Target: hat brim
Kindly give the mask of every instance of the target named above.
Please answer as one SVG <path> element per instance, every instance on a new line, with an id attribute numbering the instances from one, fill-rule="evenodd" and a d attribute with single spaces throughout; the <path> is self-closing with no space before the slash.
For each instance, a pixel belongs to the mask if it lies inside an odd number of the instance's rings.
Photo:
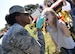
<path id="1" fill-rule="evenodd" d="M 29 14 L 29 12 L 25 11 L 23 12 Z"/>

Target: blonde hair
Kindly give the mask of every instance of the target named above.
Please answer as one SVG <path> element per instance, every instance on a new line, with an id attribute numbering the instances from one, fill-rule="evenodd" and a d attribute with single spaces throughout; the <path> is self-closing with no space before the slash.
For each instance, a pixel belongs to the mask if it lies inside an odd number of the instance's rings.
<path id="1" fill-rule="evenodd" d="M 56 33 L 57 29 L 57 22 L 58 18 L 56 12 L 53 10 L 52 9 L 45 11 L 44 14 L 47 12 L 52 13 L 50 14 L 54 17 L 53 21 L 54 20 L 53 22 L 54 26 L 54 30 Z M 44 26 L 45 29 L 44 29 L 47 34 L 47 29 L 46 28 L 48 24 L 45 23 Z"/>

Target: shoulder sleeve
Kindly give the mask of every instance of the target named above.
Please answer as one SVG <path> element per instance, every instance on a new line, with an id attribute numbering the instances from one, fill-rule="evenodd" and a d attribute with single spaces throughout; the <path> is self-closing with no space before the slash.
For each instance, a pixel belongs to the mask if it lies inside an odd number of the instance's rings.
<path id="1" fill-rule="evenodd" d="M 41 48 L 41 54 L 44 54 L 45 52 L 45 43 L 44 36 L 42 32 L 43 31 L 38 31 L 37 34 L 38 40 L 37 40 Z"/>

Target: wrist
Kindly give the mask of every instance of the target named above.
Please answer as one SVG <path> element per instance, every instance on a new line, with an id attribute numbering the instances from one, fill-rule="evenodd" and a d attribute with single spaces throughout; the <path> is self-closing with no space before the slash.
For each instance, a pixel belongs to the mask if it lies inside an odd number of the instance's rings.
<path id="1" fill-rule="evenodd" d="M 37 28 L 37 31 L 41 31 L 41 29 L 39 28 Z"/>
<path id="2" fill-rule="evenodd" d="M 56 48 L 59 48 L 57 45 Z"/>

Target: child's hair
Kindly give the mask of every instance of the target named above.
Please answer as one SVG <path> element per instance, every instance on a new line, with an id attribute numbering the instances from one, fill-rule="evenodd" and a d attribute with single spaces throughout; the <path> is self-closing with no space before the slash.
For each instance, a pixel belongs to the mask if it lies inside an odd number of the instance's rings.
<path id="1" fill-rule="evenodd" d="M 53 15 L 54 19 L 53 18 L 54 22 L 53 20 L 54 28 L 55 28 L 54 31 L 57 31 L 57 22 L 58 18 L 56 12 L 55 11 L 51 9 L 51 10 L 48 11 Z M 45 32 L 47 32 L 46 27 L 48 24 L 45 23 L 44 28 L 45 28 Z"/>

